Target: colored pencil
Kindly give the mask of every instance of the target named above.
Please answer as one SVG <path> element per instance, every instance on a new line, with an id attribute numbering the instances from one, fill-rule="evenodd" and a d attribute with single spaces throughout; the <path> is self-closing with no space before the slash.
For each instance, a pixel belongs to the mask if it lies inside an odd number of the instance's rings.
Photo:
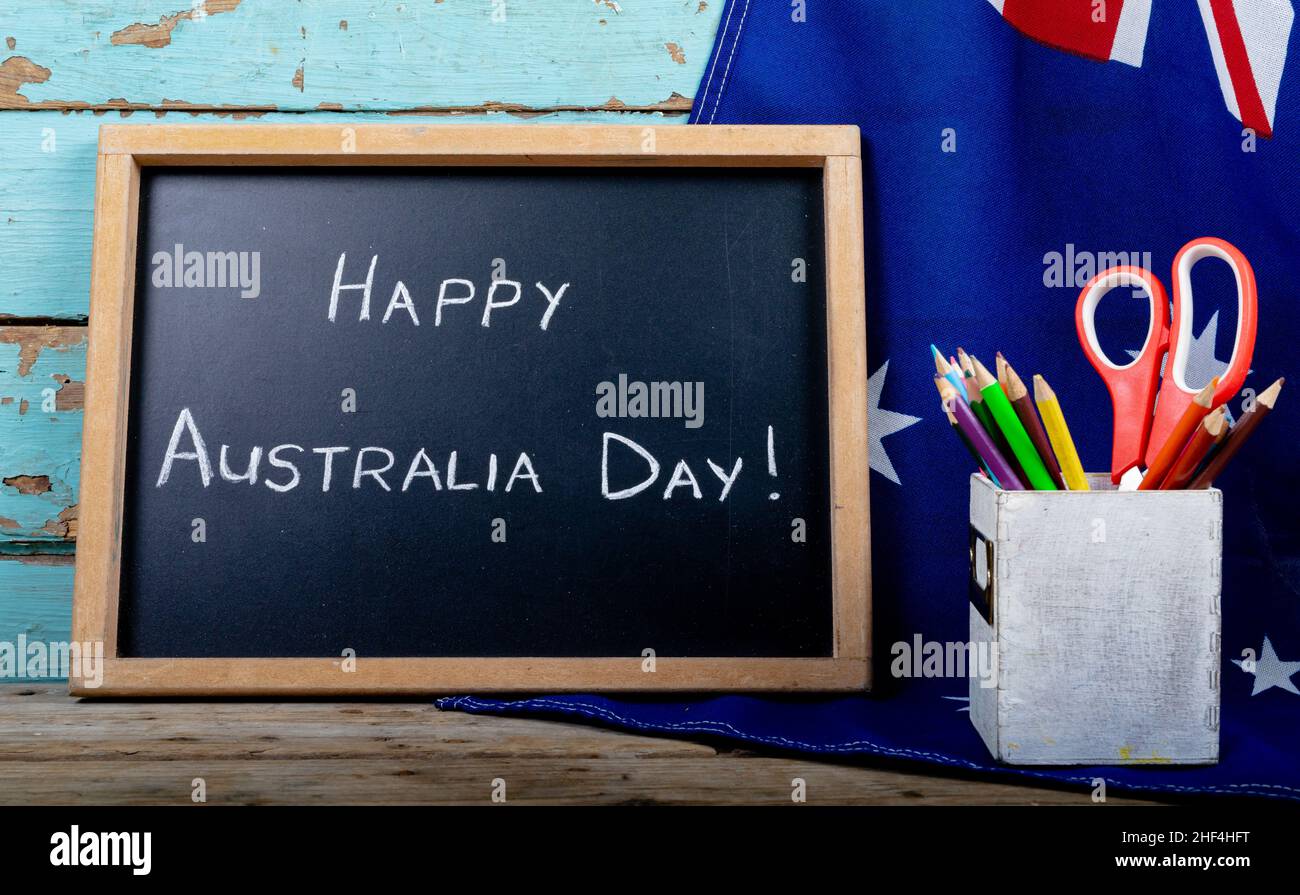
<path id="1" fill-rule="evenodd" d="M 977 417 L 981 423 L 992 436 L 996 433 L 996 427 L 983 403 L 983 396 L 975 386 L 972 373 L 971 377 L 967 377 L 969 402 Z"/>
<path id="2" fill-rule="evenodd" d="M 1048 433 L 1053 451 L 1061 469 L 1064 481 L 1070 490 L 1086 491 L 1090 488 L 1071 435 L 1055 393 L 1041 375 L 1034 375 L 1034 397 Z"/>
<path id="3" fill-rule="evenodd" d="M 1231 429 L 1221 448 L 1211 459 L 1206 467 L 1196 475 L 1188 487 L 1195 490 L 1208 488 L 1241 448 L 1245 442 L 1273 409 L 1286 378 L 1280 378 L 1256 397 L 1253 407 L 1243 415 Z"/>
<path id="4" fill-rule="evenodd" d="M 1005 377 L 1004 390 L 1016 414 L 1020 420 L 1053 481 L 1058 489 L 1065 489 L 1066 485 L 1059 465 L 1051 446 L 1046 432 L 1035 409 L 1034 404 L 1022 379 L 999 352 L 997 357 L 1001 371 L 999 382 Z"/>
<path id="5" fill-rule="evenodd" d="M 1003 354 L 999 350 L 995 355 L 995 367 L 996 379 L 1006 393 L 1008 387 L 1007 370 L 1007 363 Z"/>
<path id="6" fill-rule="evenodd" d="M 1226 411 L 1222 406 L 1208 414 L 1197 428 L 1160 488 L 1162 490 L 1178 490 L 1184 488 L 1192 479 L 1201 461 L 1226 427 Z"/>
<path id="7" fill-rule="evenodd" d="M 964 378 L 960 371 L 951 367 L 934 344 L 930 345 L 937 373 L 946 378 L 956 387 L 964 400 L 969 400 L 967 388 L 963 380 Z"/>
<path id="8" fill-rule="evenodd" d="M 998 481 L 986 464 L 973 444 L 961 428 L 953 412 L 944 407 L 944 411 L 953 430 L 971 455 L 980 471 L 988 477 L 996 487 L 1001 487 Z"/>
<path id="9" fill-rule="evenodd" d="M 1194 482 L 1214 459 L 1225 443 L 1234 426 L 1234 419 L 1228 407 L 1225 403 L 1221 408 L 1225 411 L 1224 418 L 1224 424 L 1206 452 L 1201 458 L 1191 477 Z"/>
<path id="10" fill-rule="evenodd" d="M 968 354 L 959 346 L 957 350 L 957 356 L 959 367 L 966 379 L 974 379 L 974 371 Z"/>
<path id="11" fill-rule="evenodd" d="M 1210 411 L 1214 392 L 1220 377 L 1215 377 L 1196 396 L 1176 424 L 1169 437 L 1159 450 L 1139 485 L 1137 490 L 1158 490 L 1202 420 Z"/>
<path id="12" fill-rule="evenodd" d="M 998 382 L 976 358 L 971 358 L 976 372 L 976 383 L 992 416 L 1006 439 L 1032 487 L 1037 490 L 1059 490 L 1047 470 L 1033 443 Z"/>
<path id="13" fill-rule="evenodd" d="M 944 376 L 935 376 L 935 382 L 942 399 L 945 411 L 951 412 L 961 428 L 1004 490 L 1026 490 L 1024 485 L 1007 463 L 967 402 L 959 400 L 959 395 L 955 387 Z"/>
<path id="14" fill-rule="evenodd" d="M 968 386 L 969 402 L 977 417 L 1008 464 L 1022 482 L 1028 479 L 1015 456 L 1001 429 L 994 420 L 976 380 L 974 363 L 975 359 L 968 355 L 965 360 L 970 364 L 970 372 L 966 379 Z"/>

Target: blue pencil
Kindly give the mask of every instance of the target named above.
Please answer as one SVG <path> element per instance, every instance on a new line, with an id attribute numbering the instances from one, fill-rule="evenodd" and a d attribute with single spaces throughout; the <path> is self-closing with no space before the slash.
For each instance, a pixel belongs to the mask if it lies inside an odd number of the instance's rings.
<path id="1" fill-rule="evenodd" d="M 959 371 L 954 369 L 944 358 L 942 354 L 935 345 L 930 345 L 935 364 L 937 373 L 945 378 L 953 385 L 964 400 L 969 401 L 969 394 L 964 379 L 964 375 Z"/>

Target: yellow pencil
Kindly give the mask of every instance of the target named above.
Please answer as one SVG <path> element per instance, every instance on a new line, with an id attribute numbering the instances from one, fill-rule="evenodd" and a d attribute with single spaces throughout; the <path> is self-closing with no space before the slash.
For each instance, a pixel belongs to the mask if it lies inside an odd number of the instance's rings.
<path id="1" fill-rule="evenodd" d="M 1090 489 L 1072 438 L 1055 394 L 1040 374 L 1033 377 L 1035 401 L 1048 434 L 1051 445 L 1061 469 L 1066 485 L 1070 490 L 1085 491 Z"/>

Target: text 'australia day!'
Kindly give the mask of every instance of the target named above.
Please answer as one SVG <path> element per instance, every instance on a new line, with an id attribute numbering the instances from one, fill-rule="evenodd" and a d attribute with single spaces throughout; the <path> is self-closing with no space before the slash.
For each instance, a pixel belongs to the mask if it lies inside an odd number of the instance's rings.
<path id="1" fill-rule="evenodd" d="M 544 493 L 537 457 L 524 450 L 513 459 L 492 453 L 485 458 L 465 459 L 455 450 L 433 456 L 422 446 L 407 458 L 381 446 L 330 445 L 309 447 L 292 443 L 234 449 L 229 444 L 209 445 L 196 414 L 188 407 L 180 408 L 161 462 L 155 487 L 161 488 L 177 480 L 188 465 L 205 489 L 217 482 L 251 485 L 261 484 L 277 493 L 290 492 L 306 483 L 321 490 L 374 488 L 403 493 L 421 490 Z M 540 334 L 548 332 L 572 285 L 567 282 L 555 286 L 537 282 L 531 291 L 523 283 L 496 276 L 482 292 L 471 279 L 442 279 L 432 304 L 432 321 L 427 306 L 421 310 L 406 283 L 396 279 L 378 325 L 384 326 L 442 327 L 471 316 L 457 306 L 481 304 L 481 314 L 475 309 L 469 324 L 490 328 L 495 314 L 523 312 L 531 303 Z M 667 477 L 658 457 L 636 441 L 612 431 L 602 432 L 600 493 L 606 500 L 624 500 L 647 492 L 668 501 L 676 496 L 703 499 L 706 490 L 719 501 L 726 501 L 744 466 L 740 456 L 725 466 L 705 457 L 708 474 L 698 476 L 686 459 L 680 459 Z M 372 323 L 372 297 L 380 294 L 376 286 L 377 255 L 371 257 L 364 281 L 345 282 L 346 254 L 340 254 L 324 311 L 330 325 L 348 325 L 352 312 L 347 306 L 355 301 L 358 324 Z M 610 483 L 610 453 L 619 449 L 642 461 L 640 477 L 633 481 Z M 767 431 L 768 470 L 775 476 L 772 430 Z"/>

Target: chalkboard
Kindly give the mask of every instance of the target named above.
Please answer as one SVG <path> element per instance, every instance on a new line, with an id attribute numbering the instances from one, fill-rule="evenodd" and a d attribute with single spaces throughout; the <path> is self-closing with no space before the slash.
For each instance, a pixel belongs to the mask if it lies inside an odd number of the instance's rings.
<path id="1" fill-rule="evenodd" d="M 121 487 L 115 660 L 329 660 L 347 691 L 349 667 L 406 658 L 575 660 L 619 658 L 640 670 L 636 688 L 656 689 L 658 661 L 842 659 L 835 603 L 825 167 L 795 166 L 503 164 L 303 166 L 207 163 L 139 167 Z M 746 689 L 744 678 L 722 675 L 713 685 Z M 531 689 L 527 676 L 507 688 Z"/>

